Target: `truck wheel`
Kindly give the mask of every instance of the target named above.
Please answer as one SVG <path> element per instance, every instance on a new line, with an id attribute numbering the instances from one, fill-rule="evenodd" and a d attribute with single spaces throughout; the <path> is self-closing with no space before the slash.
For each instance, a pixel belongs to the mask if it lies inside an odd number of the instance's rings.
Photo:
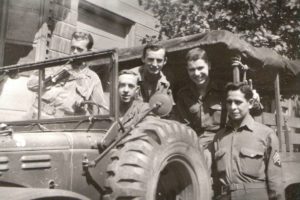
<path id="1" fill-rule="evenodd" d="M 141 123 L 137 128 L 133 130 L 129 136 L 116 146 L 111 155 L 111 162 L 108 166 L 107 171 L 108 177 L 106 181 L 106 186 L 107 192 L 103 199 L 118 200 L 195 200 L 200 199 L 202 200 L 211 199 L 211 186 L 210 177 L 204 159 L 203 153 L 199 146 L 195 132 L 191 129 L 179 123 L 173 121 L 158 119 L 151 120 Z"/>

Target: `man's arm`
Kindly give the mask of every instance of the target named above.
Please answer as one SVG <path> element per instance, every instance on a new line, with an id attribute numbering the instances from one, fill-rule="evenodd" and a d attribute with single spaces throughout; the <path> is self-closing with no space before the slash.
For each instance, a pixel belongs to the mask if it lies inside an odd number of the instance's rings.
<path id="1" fill-rule="evenodd" d="M 99 114 L 101 115 L 109 113 L 109 106 L 105 97 L 103 90 L 102 84 L 99 78 L 98 77 L 97 83 L 94 87 L 91 96 L 91 101 L 94 102 L 100 106 L 93 106 L 92 109 L 92 113 L 95 114 Z"/>
<path id="2" fill-rule="evenodd" d="M 162 82 L 160 86 L 156 92 L 156 93 L 160 93 L 167 94 L 170 98 L 172 102 L 172 104 L 174 107 L 175 103 L 173 96 L 173 93 L 170 87 L 170 83 L 168 82 Z"/>
<path id="3" fill-rule="evenodd" d="M 267 167 L 266 174 L 267 172 L 267 182 L 269 191 L 269 199 L 274 200 L 282 199 L 282 176 L 281 161 L 279 153 L 279 143 L 278 138 L 274 132 L 272 131 L 269 135 L 269 146 L 267 154 L 268 154 Z"/>
<path id="4" fill-rule="evenodd" d="M 50 86 L 59 82 L 63 79 L 68 77 L 70 74 L 69 72 L 71 68 L 70 66 L 63 66 L 63 68 L 62 69 L 60 65 L 59 67 L 51 68 L 45 70 L 46 75 L 46 79 L 42 82 L 44 82 L 44 87 L 46 87 Z M 32 91 L 35 92 L 37 92 L 39 87 L 39 70 L 37 70 L 32 73 L 27 83 L 27 88 Z"/>
<path id="5" fill-rule="evenodd" d="M 125 130 L 129 129 L 131 127 L 136 125 L 144 120 L 150 119 L 157 116 L 153 113 L 152 112 L 148 113 L 150 109 L 151 109 L 149 104 L 140 100 L 134 100 L 130 108 L 127 110 L 122 119 L 122 123 Z"/>
<path id="6" fill-rule="evenodd" d="M 32 91 L 35 92 L 39 91 L 38 90 L 39 82 L 39 75 L 38 77 L 39 72 L 38 70 L 36 71 L 32 74 L 31 74 L 29 79 L 27 83 L 27 88 Z"/>

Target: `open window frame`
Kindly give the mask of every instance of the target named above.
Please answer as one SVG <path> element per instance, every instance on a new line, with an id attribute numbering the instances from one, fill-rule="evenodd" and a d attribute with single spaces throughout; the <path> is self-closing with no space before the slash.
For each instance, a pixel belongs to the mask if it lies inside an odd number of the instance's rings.
<path id="1" fill-rule="evenodd" d="M 117 120 L 118 114 L 118 94 L 117 90 L 118 80 L 118 49 L 108 49 L 110 50 L 105 50 L 93 52 L 88 52 L 76 55 L 69 56 L 32 63 L 13 65 L 7 66 L 0 68 L 0 75 L 4 76 L 6 75 L 20 73 L 33 70 L 38 70 L 38 89 L 37 93 L 38 107 L 37 119 L 12 121 L 7 121 L 3 122 L 3 123 L 17 127 L 23 127 L 22 131 L 25 126 L 31 125 L 29 130 L 34 130 L 31 128 L 36 126 L 43 130 L 67 130 L 72 129 L 72 130 L 80 128 L 81 124 L 90 124 L 89 129 L 95 121 L 100 121 L 104 122 L 101 129 L 109 128 L 112 122 Z M 43 83 L 45 78 L 45 72 L 46 68 L 56 67 L 63 65 L 67 63 L 76 62 L 74 61 L 88 62 L 91 69 L 97 72 L 102 67 L 109 67 L 109 81 L 108 85 L 110 94 L 109 97 L 109 113 L 104 115 L 89 115 L 69 116 L 57 118 L 45 119 L 41 118 L 41 96 L 43 92 Z M 72 126 L 68 126 L 69 123 Z"/>

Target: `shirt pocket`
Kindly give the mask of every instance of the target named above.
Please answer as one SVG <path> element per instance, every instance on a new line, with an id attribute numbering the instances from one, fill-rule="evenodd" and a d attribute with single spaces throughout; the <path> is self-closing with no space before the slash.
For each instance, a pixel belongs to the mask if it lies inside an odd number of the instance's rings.
<path id="1" fill-rule="evenodd" d="M 226 169 L 225 155 L 226 153 L 225 149 L 219 149 L 219 150 L 215 152 L 216 167 L 218 172 L 224 172 Z"/>
<path id="2" fill-rule="evenodd" d="M 241 171 L 243 174 L 248 175 L 252 177 L 260 177 L 261 173 L 265 172 L 264 171 L 263 166 L 263 157 L 264 153 L 258 150 L 247 148 L 242 147 L 240 151 L 241 170 Z"/>

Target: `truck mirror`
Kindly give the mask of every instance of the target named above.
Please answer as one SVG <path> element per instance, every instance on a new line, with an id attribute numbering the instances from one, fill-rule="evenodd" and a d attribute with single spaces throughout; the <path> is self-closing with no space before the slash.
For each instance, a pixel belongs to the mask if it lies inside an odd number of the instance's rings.
<path id="1" fill-rule="evenodd" d="M 158 94 L 155 94 L 150 98 L 149 103 L 151 107 L 155 107 L 158 103 L 159 106 L 155 109 L 154 108 L 153 113 L 161 117 L 167 116 L 171 111 L 173 106 L 173 104 L 171 98 L 170 99 L 169 95 L 161 93 L 156 93 Z"/>

